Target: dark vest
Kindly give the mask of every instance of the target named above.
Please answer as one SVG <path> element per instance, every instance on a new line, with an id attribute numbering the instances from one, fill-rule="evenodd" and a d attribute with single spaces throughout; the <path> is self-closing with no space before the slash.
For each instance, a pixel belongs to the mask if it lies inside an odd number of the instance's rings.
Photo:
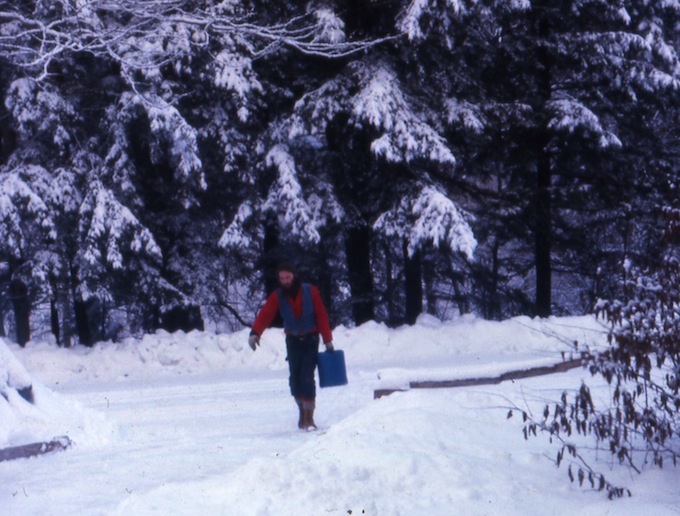
<path id="1" fill-rule="evenodd" d="M 282 317 L 284 324 L 284 329 L 287 334 L 300 336 L 310 334 L 317 326 L 313 305 L 311 288 L 310 284 L 304 283 L 301 285 L 302 301 L 302 315 L 300 319 L 296 318 L 287 297 L 283 293 L 281 289 L 277 289 L 279 301 L 279 311 Z"/>

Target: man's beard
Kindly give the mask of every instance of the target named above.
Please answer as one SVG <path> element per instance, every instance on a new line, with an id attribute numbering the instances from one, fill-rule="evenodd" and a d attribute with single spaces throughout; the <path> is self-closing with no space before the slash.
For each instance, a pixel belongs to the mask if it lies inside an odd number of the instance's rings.
<path id="1" fill-rule="evenodd" d="M 292 298 L 296 297 L 299 291 L 301 286 L 301 282 L 299 278 L 295 277 L 293 281 L 290 286 L 281 286 L 282 293 L 287 296 Z"/>

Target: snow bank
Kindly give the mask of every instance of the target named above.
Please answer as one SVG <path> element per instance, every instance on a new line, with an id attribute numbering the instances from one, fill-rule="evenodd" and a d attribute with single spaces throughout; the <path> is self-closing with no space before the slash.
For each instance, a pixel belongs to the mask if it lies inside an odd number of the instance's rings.
<path id="1" fill-rule="evenodd" d="M 374 369 L 377 388 L 398 388 L 414 380 L 436 380 L 491 376 L 519 368 L 549 365 L 571 357 L 574 342 L 578 342 L 580 349 L 602 345 L 607 328 L 593 317 L 535 319 L 520 317 L 501 322 L 483 320 L 471 315 L 444 322 L 423 314 L 415 325 L 392 328 L 380 323 L 368 322 L 357 328 L 337 327 L 333 331 L 335 347 L 345 351 L 348 373 Z M 231 334 L 217 334 L 209 332 L 169 333 L 162 330 L 139 339 L 127 339 L 119 343 L 103 342 L 91 348 L 83 347 L 64 349 L 45 342 L 29 342 L 27 354 L 14 344 L 13 349 L 36 378 L 48 386 L 90 382 L 94 380 L 127 382 L 169 376 L 227 372 L 231 374 L 244 374 L 260 370 L 287 370 L 283 332 L 279 329 L 269 329 L 263 334 L 260 347 L 253 353 L 247 346 L 249 330 L 245 329 Z"/>
<path id="2" fill-rule="evenodd" d="M 8 447 L 50 440 L 57 436 L 68 435 L 72 440 L 86 445 L 104 439 L 114 431 L 113 427 L 96 414 L 84 410 L 76 403 L 54 393 L 39 383 L 34 382 L 22 364 L 17 360 L 4 339 L 0 339 L 0 448 Z"/>
<path id="3" fill-rule="evenodd" d="M 423 314 L 415 325 L 393 329 L 371 322 L 359 327 L 359 331 L 342 328 L 336 328 L 337 340 L 350 349 L 347 354 L 348 368 L 374 363 L 376 367 L 377 389 L 403 389 L 412 381 L 435 381 L 493 377 L 511 371 L 555 364 L 574 357 L 575 342 L 581 350 L 598 347 L 603 344 L 607 329 L 601 322 L 590 316 L 567 318 L 534 319 L 523 316 L 500 322 L 484 320 L 471 315 L 444 322 Z M 408 356 L 413 360 L 403 360 Z"/>

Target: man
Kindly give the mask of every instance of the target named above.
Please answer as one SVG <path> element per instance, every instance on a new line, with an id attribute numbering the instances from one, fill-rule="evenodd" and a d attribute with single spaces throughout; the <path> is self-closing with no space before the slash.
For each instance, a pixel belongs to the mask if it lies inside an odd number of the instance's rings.
<path id="1" fill-rule="evenodd" d="M 249 345 L 255 351 L 261 335 L 279 313 L 283 320 L 286 339 L 287 358 L 289 366 L 289 382 L 291 394 L 295 398 L 299 411 L 298 427 L 309 431 L 317 429 L 313 418 L 315 407 L 316 388 L 314 375 L 317 363 L 320 335 L 323 339 L 327 351 L 333 351 L 332 335 L 327 313 L 317 287 L 308 283 L 302 283 L 294 266 L 289 263 L 282 263 L 277 269 L 279 288 L 272 292 L 258 314 L 252 328 L 249 339 Z"/>

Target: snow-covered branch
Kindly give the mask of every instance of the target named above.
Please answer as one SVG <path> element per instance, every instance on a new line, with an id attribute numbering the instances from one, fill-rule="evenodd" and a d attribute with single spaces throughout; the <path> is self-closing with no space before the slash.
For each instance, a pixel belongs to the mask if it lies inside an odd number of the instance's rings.
<path id="1" fill-rule="evenodd" d="M 314 217 L 314 213 L 305 199 L 303 190 L 299 182 L 295 161 L 288 151 L 287 147 L 283 145 L 277 145 L 268 154 L 266 160 L 268 166 L 277 169 L 277 178 L 270 190 L 263 207 L 263 211 L 271 211 L 277 214 L 280 226 L 288 232 L 306 242 L 318 243 L 320 239 L 319 230 L 319 223 Z"/>
<path id="2" fill-rule="evenodd" d="M 20 170 L 3 170 L 0 177 L 0 254 L 14 258 L 20 258 L 24 254 L 27 243 L 30 239 L 31 226 L 39 228 L 53 237 L 54 226 L 47 205 L 37 192 L 23 178 Z"/>
<path id="3" fill-rule="evenodd" d="M 133 215 L 131 211 L 120 203 L 111 192 L 96 182 L 86 197 L 80 209 L 80 232 L 84 241 L 83 252 L 84 261 L 93 265 L 103 262 L 114 269 L 122 269 L 128 251 L 140 255 L 144 255 L 154 260 L 161 260 L 162 253 L 151 232 Z"/>
<path id="4" fill-rule="evenodd" d="M 325 84 L 319 89 L 308 94 L 297 102 L 289 136 L 293 138 L 306 134 L 322 134 L 326 132 L 327 125 L 338 113 L 347 112 L 349 126 L 368 128 L 376 134 L 369 147 L 374 155 L 391 163 L 410 163 L 420 160 L 439 164 L 446 170 L 452 171 L 457 161 L 446 141 L 420 111 L 412 96 L 407 94 L 391 64 L 381 61 L 375 63 L 354 63 L 347 66 L 348 75 L 343 75 Z"/>
<path id="5" fill-rule="evenodd" d="M 399 36 L 395 35 L 373 40 L 350 41 L 345 38 L 343 21 L 329 10 L 324 8 L 310 11 L 282 22 L 273 24 L 258 20 L 253 12 L 241 12 L 234 6 L 227 8 L 222 4 L 215 5 L 211 2 L 200 2 L 198 6 L 188 7 L 187 2 L 176 0 L 111 1 L 107 0 L 68 0 L 49 7 L 39 5 L 31 12 L 27 7 L 7 2 L 0 2 L 0 57 L 15 65 L 43 70 L 42 76 L 46 75 L 51 61 L 63 54 L 86 53 L 112 58 L 125 68 L 141 70 L 158 67 L 188 54 L 191 47 L 209 47 L 227 44 L 235 45 L 252 57 L 261 57 L 280 47 L 293 48 L 305 54 L 329 57 L 345 57 Z"/>
<path id="6" fill-rule="evenodd" d="M 415 193 L 405 196 L 395 208 L 381 215 L 375 223 L 373 228 L 389 237 L 396 237 L 406 240 L 408 253 L 412 256 L 416 252 L 424 247 L 431 246 L 435 248 L 446 246 L 454 253 L 459 252 L 464 254 L 468 260 L 472 260 L 477 243 L 472 230 L 467 221 L 464 213 L 442 192 L 431 186 L 423 186 Z"/>

